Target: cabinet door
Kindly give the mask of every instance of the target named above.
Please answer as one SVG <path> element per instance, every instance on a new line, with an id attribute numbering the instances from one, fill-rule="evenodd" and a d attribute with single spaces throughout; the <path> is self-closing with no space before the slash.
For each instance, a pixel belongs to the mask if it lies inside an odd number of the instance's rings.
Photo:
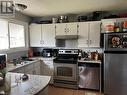
<path id="1" fill-rule="evenodd" d="M 67 25 L 66 29 L 67 35 L 77 35 L 77 23 L 67 23 Z"/>
<path id="2" fill-rule="evenodd" d="M 41 75 L 41 66 L 40 61 L 36 62 L 34 64 L 34 70 L 36 75 Z"/>
<path id="3" fill-rule="evenodd" d="M 50 84 L 53 84 L 53 76 L 54 72 L 53 61 L 44 61 L 43 65 L 44 63 L 43 67 L 44 65 L 44 67 L 43 75 L 47 75 L 52 77 L 51 78 Z"/>
<path id="4" fill-rule="evenodd" d="M 66 35 L 66 30 L 67 32 L 66 28 L 66 24 L 64 23 L 59 23 L 61 24 L 56 24 L 56 36 L 61 36 Z"/>
<path id="5" fill-rule="evenodd" d="M 30 46 L 33 47 L 41 47 L 42 46 L 41 41 L 42 40 L 41 37 L 41 24 L 31 24 L 29 28 L 30 28 Z"/>
<path id="6" fill-rule="evenodd" d="M 25 73 L 32 74 L 33 74 L 34 68 L 34 66 L 32 62 L 31 64 L 29 64 L 25 66 L 24 65 Z"/>
<path id="7" fill-rule="evenodd" d="M 88 47 L 88 42 L 89 44 L 88 37 L 89 27 L 89 23 L 87 22 L 81 22 L 79 23 L 78 34 L 78 38 L 79 36 L 78 41 L 78 47 Z"/>
<path id="8" fill-rule="evenodd" d="M 43 43 L 43 47 L 55 47 L 55 25 L 53 24 L 42 24 L 42 35 Z"/>
<path id="9" fill-rule="evenodd" d="M 89 31 L 89 47 L 100 47 L 100 32 L 101 24 L 100 26 L 101 22 L 100 21 L 96 21 L 94 22 L 90 22 L 89 27 L 90 28 Z"/>

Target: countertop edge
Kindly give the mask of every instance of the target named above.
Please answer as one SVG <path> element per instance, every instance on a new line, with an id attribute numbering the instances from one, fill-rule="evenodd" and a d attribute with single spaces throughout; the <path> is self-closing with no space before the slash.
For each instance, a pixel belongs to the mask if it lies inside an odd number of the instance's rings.
<path id="1" fill-rule="evenodd" d="M 26 61 L 29 63 L 23 64 L 24 65 L 18 64 L 21 66 L 15 66 L 12 64 L 10 64 L 14 66 L 13 67 L 12 69 L 9 65 L 9 63 L 6 67 L 6 71 L 11 72 L 14 70 L 18 69 L 23 67 L 34 63 L 39 61 L 41 60 L 35 60 L 33 61 L 28 61 L 30 62 Z M 11 68 L 9 71 L 8 68 Z"/>

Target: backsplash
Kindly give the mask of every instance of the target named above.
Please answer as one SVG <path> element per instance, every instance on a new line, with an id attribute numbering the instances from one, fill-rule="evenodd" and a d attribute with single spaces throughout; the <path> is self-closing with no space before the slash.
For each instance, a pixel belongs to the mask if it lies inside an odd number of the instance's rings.
<path id="1" fill-rule="evenodd" d="M 58 47 L 71 48 L 77 48 L 78 43 L 77 40 L 72 40 L 68 39 L 70 40 L 63 40 L 65 39 L 60 40 L 62 39 L 57 39 L 56 42 L 56 46 Z"/>
<path id="2" fill-rule="evenodd" d="M 11 60 L 16 59 L 22 56 L 26 56 L 28 53 L 28 51 L 17 51 L 19 52 L 7 53 L 7 60 Z"/>

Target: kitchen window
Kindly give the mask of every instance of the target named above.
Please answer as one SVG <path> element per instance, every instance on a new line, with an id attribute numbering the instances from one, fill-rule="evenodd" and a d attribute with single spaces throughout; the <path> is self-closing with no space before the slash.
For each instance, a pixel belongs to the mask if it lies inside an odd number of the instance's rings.
<path id="1" fill-rule="evenodd" d="M 1 20 L 0 18 L 0 50 L 4 49 L 8 49 L 9 45 L 8 38 L 8 22 L 5 20 Z"/>
<path id="2" fill-rule="evenodd" d="M 25 37 L 24 30 L 24 26 L 22 25 L 11 23 L 9 23 L 9 34 L 10 44 L 10 48 L 24 47 L 25 47 Z"/>
<path id="3" fill-rule="evenodd" d="M 26 48 L 25 35 L 25 27 L 28 27 L 24 25 L 26 25 L 26 23 L 16 21 L 18 22 L 16 23 L 23 23 L 21 24 L 16 24 L 12 22 L 8 22 L 7 20 L 1 19 L 0 20 L 0 52 L 3 51 L 14 51 L 13 48 L 16 50 L 17 48 L 17 50 L 21 50 Z"/>

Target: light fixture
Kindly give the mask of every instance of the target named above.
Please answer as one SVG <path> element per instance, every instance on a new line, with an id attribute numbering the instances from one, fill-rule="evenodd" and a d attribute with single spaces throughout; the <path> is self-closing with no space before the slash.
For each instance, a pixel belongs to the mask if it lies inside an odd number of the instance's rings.
<path id="1" fill-rule="evenodd" d="M 18 11 L 22 11 L 27 8 L 27 6 L 23 4 L 22 4 L 17 3 L 13 4 L 14 9 Z"/>

